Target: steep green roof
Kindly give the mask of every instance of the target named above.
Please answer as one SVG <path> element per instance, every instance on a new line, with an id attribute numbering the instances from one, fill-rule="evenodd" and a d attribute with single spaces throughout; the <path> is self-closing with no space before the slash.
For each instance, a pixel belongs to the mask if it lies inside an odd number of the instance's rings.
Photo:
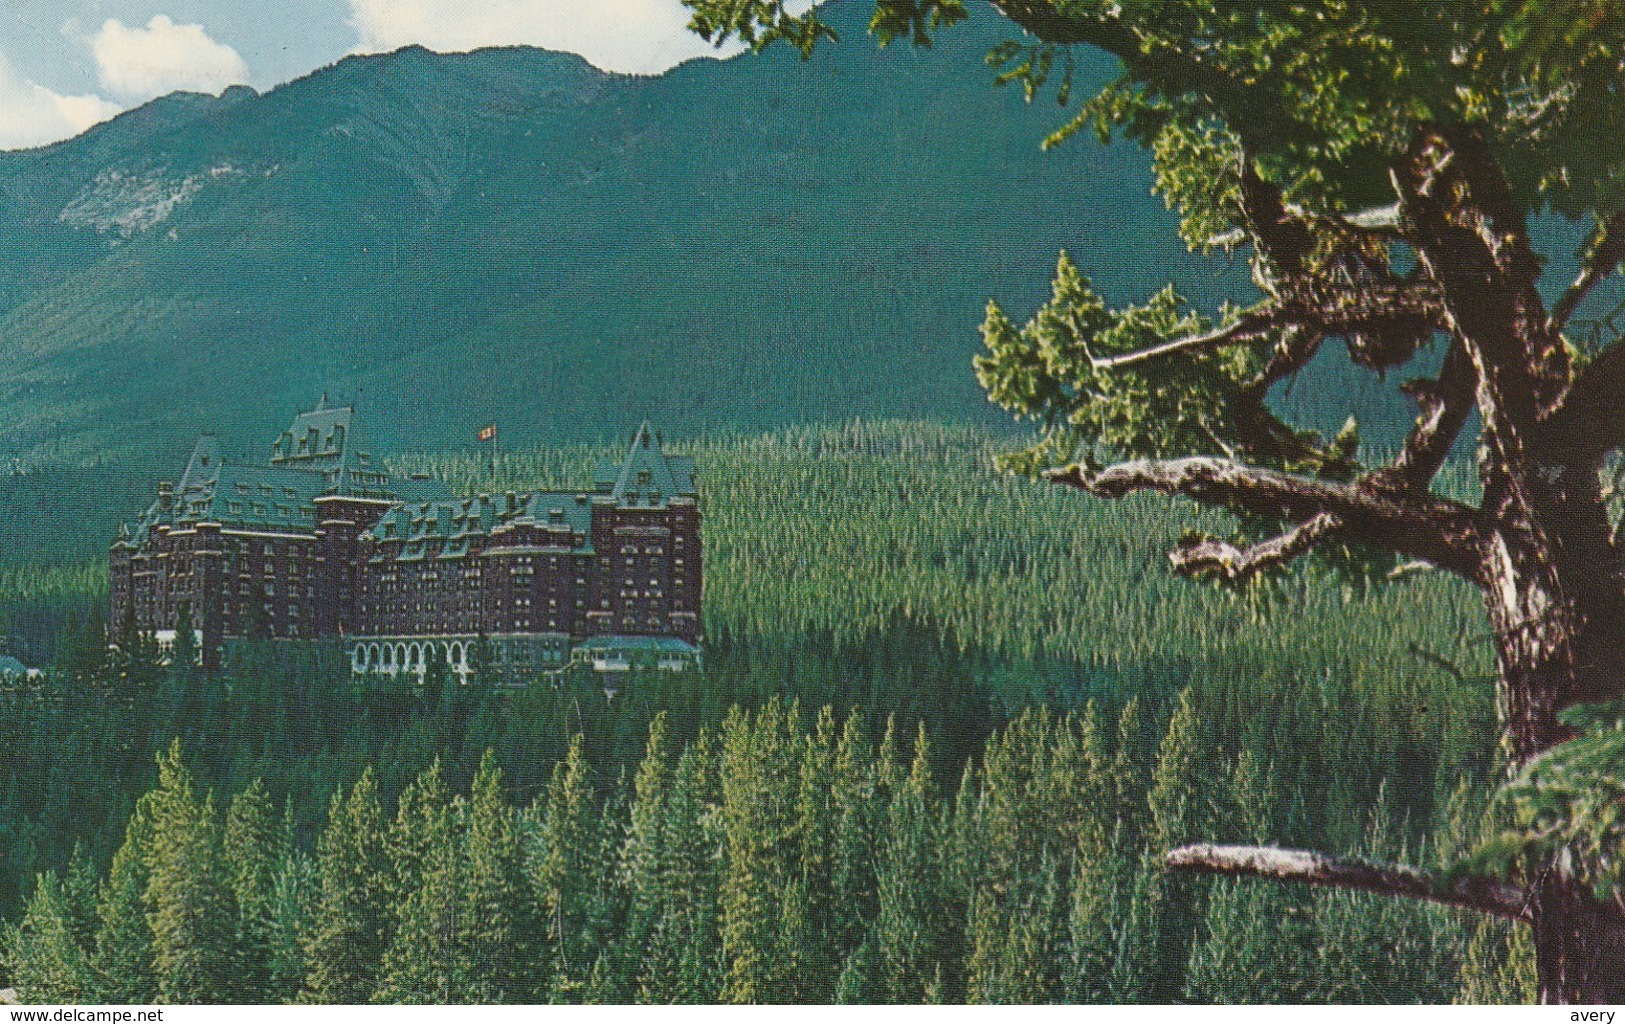
<path id="1" fill-rule="evenodd" d="M 565 528 L 582 542 L 571 545 L 578 551 L 590 550 L 591 506 L 587 494 L 575 492 L 532 492 L 515 496 L 514 511 L 509 514 L 506 496 L 499 498 L 484 494 L 459 500 L 396 505 L 384 514 L 368 535 L 378 543 L 397 541 L 402 543 L 396 560 L 415 561 L 432 555 L 446 560 L 468 556 L 475 541 L 513 526 L 532 525 L 554 530 Z"/>
<path id="2" fill-rule="evenodd" d="M 669 457 L 664 454 L 659 436 L 646 420 L 640 427 L 608 493 L 619 503 L 662 505 L 673 496 L 693 496 L 697 494 L 694 463 L 691 458 Z"/>
<path id="3" fill-rule="evenodd" d="M 162 524 L 179 529 L 200 522 L 215 522 L 227 529 L 311 534 L 316 529 L 319 513 L 314 503 L 316 498 L 334 496 L 390 501 L 432 502 L 448 498 L 450 491 L 440 480 L 396 478 L 359 448 L 353 428 L 354 409 L 350 406 L 328 406 L 325 396 L 313 411 L 300 413 L 275 444 L 267 466 L 238 465 L 224 457 L 214 436 L 206 432 L 199 438 L 178 483 L 173 487 L 169 508 L 156 499 L 137 522 L 121 533 L 121 539 L 138 547 L 144 544 L 152 529 Z"/>

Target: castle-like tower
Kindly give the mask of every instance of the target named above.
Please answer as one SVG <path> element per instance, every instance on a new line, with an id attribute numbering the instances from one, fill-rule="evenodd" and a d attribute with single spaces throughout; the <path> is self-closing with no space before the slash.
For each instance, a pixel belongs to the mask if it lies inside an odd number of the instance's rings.
<path id="1" fill-rule="evenodd" d="M 577 659 L 608 671 L 642 664 L 674 670 L 697 664 L 703 576 L 699 510 L 693 459 L 665 455 L 659 436 L 644 423 L 623 460 L 600 465 L 590 490 L 454 497 L 436 480 L 394 477 L 356 444 L 353 406 L 328 406 L 325 400 L 281 433 L 265 466 L 238 465 L 224 459 L 212 435 L 201 437 L 178 483 L 159 483 L 155 500 L 139 520 L 123 528 L 110 549 L 111 632 L 150 631 L 166 646 L 189 621 L 206 666 L 218 667 L 230 641 L 241 638 L 344 641 L 355 673 L 422 677 L 437 660 L 454 676 L 467 677 L 483 659 L 492 678 L 517 682 Z"/>

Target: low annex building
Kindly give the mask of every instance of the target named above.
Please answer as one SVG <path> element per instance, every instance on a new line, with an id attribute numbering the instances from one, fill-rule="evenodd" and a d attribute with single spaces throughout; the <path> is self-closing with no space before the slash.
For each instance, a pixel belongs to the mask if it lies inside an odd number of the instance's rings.
<path id="1" fill-rule="evenodd" d="M 325 399 L 279 436 L 265 465 L 239 465 L 224 458 L 213 435 L 202 435 L 178 483 L 159 483 L 155 500 L 139 520 L 122 528 L 110 551 L 110 630 L 151 632 L 167 648 L 187 622 L 206 666 L 219 667 L 233 639 L 342 642 L 355 674 L 422 678 L 438 661 L 452 678 L 465 678 L 482 667 L 494 679 L 517 683 L 573 663 L 610 671 L 632 663 L 676 672 L 700 664 L 700 611 L 703 580 L 699 506 L 692 458 L 668 456 L 647 422 L 638 430 L 624 459 L 600 464 L 590 487 L 579 491 L 485 494 L 456 499 L 438 480 L 396 477 L 356 445 L 353 406 L 329 406 Z"/>

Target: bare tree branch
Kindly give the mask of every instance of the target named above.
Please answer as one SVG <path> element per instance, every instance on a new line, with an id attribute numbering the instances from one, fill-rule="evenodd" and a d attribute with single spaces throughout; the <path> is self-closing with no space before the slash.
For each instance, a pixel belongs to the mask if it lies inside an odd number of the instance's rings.
<path id="1" fill-rule="evenodd" d="M 1444 465 L 1450 451 L 1474 408 L 1476 375 L 1472 362 L 1458 339 L 1453 339 L 1438 377 L 1431 381 L 1411 381 L 1406 389 L 1418 403 L 1420 410 L 1417 420 L 1401 452 L 1390 468 L 1376 474 L 1380 481 L 1393 481 L 1412 489 L 1426 488 Z"/>
<path id="2" fill-rule="evenodd" d="M 1213 457 L 1193 457 L 1167 460 L 1134 460 L 1098 470 L 1075 464 L 1044 473 L 1049 481 L 1113 500 L 1137 491 L 1150 490 L 1254 514 L 1306 521 L 1327 512 L 1340 518 L 1349 538 L 1434 564 L 1470 579 L 1477 580 L 1480 527 L 1478 510 L 1429 494 L 1394 495 L 1361 482 L 1346 483 L 1294 475 Z"/>
<path id="3" fill-rule="evenodd" d="M 1276 880 L 1414 898 L 1516 920 L 1530 920 L 1532 904 L 1526 891 L 1492 879 L 1464 878 L 1448 882 L 1431 873 L 1410 866 L 1378 864 L 1353 858 L 1336 858 L 1315 852 L 1256 846 L 1199 844 L 1180 847 L 1167 853 L 1164 861 L 1168 870 Z"/>
<path id="4" fill-rule="evenodd" d="M 1601 222 L 1591 240 L 1580 274 L 1553 306 L 1548 321 L 1548 331 L 1557 332 L 1564 328 L 1575 311 L 1594 288 L 1613 273 L 1625 258 L 1625 214 L 1614 214 Z"/>
<path id="5" fill-rule="evenodd" d="M 1285 207 L 1286 212 L 1301 219 L 1327 223 L 1349 232 L 1364 231 L 1385 239 L 1402 240 L 1403 236 L 1398 230 L 1398 203 L 1390 204 L 1345 215 L 1332 215 L 1317 213 L 1296 203 L 1286 203 Z M 1205 244 L 1228 249 L 1245 242 L 1248 238 L 1243 228 L 1234 228 L 1228 231 L 1208 238 Z"/>
<path id="6" fill-rule="evenodd" d="M 1309 552 L 1337 532 L 1343 522 L 1333 513 L 1322 513 L 1276 537 L 1244 548 L 1215 538 L 1202 538 L 1182 544 L 1168 555 L 1176 571 L 1184 575 L 1213 573 L 1232 581 L 1243 580 L 1269 568 L 1285 564 Z"/>
<path id="7" fill-rule="evenodd" d="M 1185 350 L 1206 347 L 1215 347 L 1263 338 L 1281 326 L 1268 312 L 1246 313 L 1229 326 L 1172 340 L 1128 353 L 1100 358 L 1090 354 L 1089 359 L 1094 369 L 1110 369 L 1133 364 Z"/>

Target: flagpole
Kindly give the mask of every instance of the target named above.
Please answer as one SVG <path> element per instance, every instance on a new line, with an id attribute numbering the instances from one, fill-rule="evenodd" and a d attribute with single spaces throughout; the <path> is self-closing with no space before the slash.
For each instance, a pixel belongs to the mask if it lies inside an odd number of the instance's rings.
<path id="1" fill-rule="evenodd" d="M 494 422 L 480 430 L 476 439 L 481 442 L 489 440 L 491 444 L 489 455 L 489 463 L 490 485 L 494 494 L 497 483 L 498 438 L 496 424 Z"/>

